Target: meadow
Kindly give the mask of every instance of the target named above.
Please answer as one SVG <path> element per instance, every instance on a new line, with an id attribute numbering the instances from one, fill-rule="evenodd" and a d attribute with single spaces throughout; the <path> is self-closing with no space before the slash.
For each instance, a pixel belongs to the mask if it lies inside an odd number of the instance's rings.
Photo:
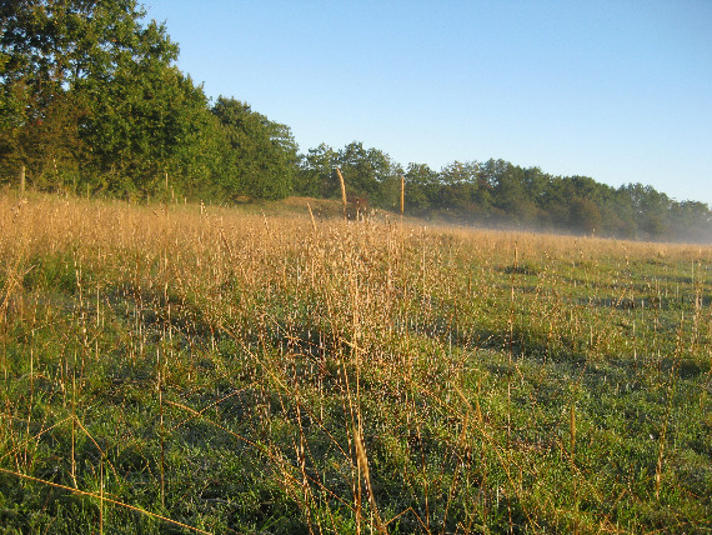
<path id="1" fill-rule="evenodd" d="M 0 533 L 394 533 L 712 533 L 712 246 L 636 242 L 440 226 L 384 215 L 359 223 L 328 216 L 328 203 L 312 218 L 302 202 L 242 208 L 132 203 L 30 195 L 26 201 L 7 191 L 0 196 Z"/>

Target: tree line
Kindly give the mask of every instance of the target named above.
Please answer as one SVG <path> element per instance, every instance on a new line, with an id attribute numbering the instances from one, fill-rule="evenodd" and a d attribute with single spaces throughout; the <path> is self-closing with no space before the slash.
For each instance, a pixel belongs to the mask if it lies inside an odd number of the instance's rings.
<path id="1" fill-rule="evenodd" d="M 338 150 L 323 144 L 301 154 L 289 126 L 271 120 L 235 98 L 222 96 L 211 102 L 202 87 L 175 66 L 179 51 L 162 24 L 146 20 L 146 11 L 134 0 L 18 0 L 0 3 L 0 182 L 11 183 L 23 168 L 29 185 L 38 190 L 128 198 L 179 198 L 228 204 L 242 198 L 278 199 L 294 195 L 334 198 L 340 195 L 334 168 L 340 167 L 351 193 L 368 198 L 372 206 L 390 210 L 398 209 L 401 175 L 406 183 L 406 213 L 417 216 L 492 225 L 503 225 L 635 238 L 709 240 L 712 235 L 712 214 L 706 204 L 692 201 L 678 202 L 649 186 L 630 184 L 615 188 L 583 176 L 554 176 L 536 168 L 524 168 L 502 160 L 452 162 L 438 171 L 419 163 L 399 164 L 382 151 L 355 141 Z"/>
<path id="2" fill-rule="evenodd" d="M 415 216 L 498 226 L 571 231 L 578 233 L 631 238 L 709 240 L 712 235 L 712 214 L 706 204 L 693 201 L 678 202 L 651 187 L 636 183 L 615 188 L 583 176 L 560 177 L 545 173 L 536 167 L 524 168 L 503 160 L 454 162 L 437 171 L 424 164 L 410 163 L 404 168 L 377 149 L 365 149 L 361 143 L 354 142 L 337 151 L 325 145 L 310 150 L 301 159 L 294 190 L 302 195 L 336 197 L 338 185 L 333 175 L 334 167 L 340 167 L 354 192 L 368 197 L 374 205 L 396 211 L 399 201 L 400 176 L 404 176 L 406 187 L 406 212 Z"/>

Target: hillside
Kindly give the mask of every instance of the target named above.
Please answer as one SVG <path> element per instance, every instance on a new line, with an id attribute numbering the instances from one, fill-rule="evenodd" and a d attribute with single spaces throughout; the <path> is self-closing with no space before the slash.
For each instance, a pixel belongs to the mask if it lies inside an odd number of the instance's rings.
<path id="1" fill-rule="evenodd" d="M 148 205 L 34 195 L 25 202 L 5 193 L 0 203 L 0 533 L 216 533 L 705 533 L 712 524 L 711 248 L 444 227 L 430 228 L 397 219 L 347 223 L 338 218 L 307 216 L 302 198 L 273 210 L 156 203 Z"/>

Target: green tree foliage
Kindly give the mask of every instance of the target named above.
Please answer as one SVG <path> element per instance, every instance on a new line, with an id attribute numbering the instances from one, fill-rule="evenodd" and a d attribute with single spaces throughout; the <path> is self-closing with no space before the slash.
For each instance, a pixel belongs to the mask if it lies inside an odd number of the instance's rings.
<path id="1" fill-rule="evenodd" d="M 386 153 L 374 148 L 365 148 L 361 142 L 352 142 L 339 151 L 337 160 L 347 183 L 347 189 L 355 195 L 367 197 L 373 205 L 384 207 L 393 208 L 399 205 L 399 176 L 402 171 L 400 167 L 392 161 Z"/>
<path id="2" fill-rule="evenodd" d="M 212 110 L 222 126 L 230 149 L 225 170 L 228 176 L 224 178 L 229 189 L 239 195 L 248 195 L 268 199 L 283 198 L 291 193 L 298 160 L 296 143 L 289 128 L 285 125 L 270 121 L 263 115 L 253 111 L 249 105 L 231 98 L 219 97 Z"/>
<path id="3" fill-rule="evenodd" d="M 600 229 L 602 220 L 601 214 L 597 204 L 589 198 L 574 198 L 570 203 L 569 208 L 570 212 L 569 217 L 570 228 L 575 231 L 587 234 L 594 234 Z"/>
<path id="4" fill-rule="evenodd" d="M 407 198 L 406 208 L 408 212 L 417 215 L 426 215 L 434 209 L 434 204 L 437 199 L 439 187 L 438 180 L 438 174 L 425 164 L 409 163 L 404 176 L 405 180 L 405 186 L 408 193 Z"/>
<path id="5" fill-rule="evenodd" d="M 690 201 L 684 201 L 679 203 L 672 203 L 670 211 L 670 220 L 672 235 L 679 238 L 703 241 L 708 241 L 712 240 L 712 215 L 706 204 L 700 202 Z"/>
<path id="6" fill-rule="evenodd" d="M 439 175 L 439 180 L 445 187 L 444 195 L 438 200 L 441 208 L 459 213 L 467 213 L 473 218 L 482 218 L 488 212 L 489 202 L 482 198 L 478 176 L 481 169 L 477 162 L 464 162 L 455 161 L 442 169 Z"/>
<path id="7" fill-rule="evenodd" d="M 90 184 L 94 188 L 107 189 L 113 192 L 138 192 L 159 193 L 165 186 L 165 175 L 169 175 L 169 186 L 174 191 L 191 196 L 202 189 L 201 182 L 211 182 L 220 162 L 216 158 L 219 146 L 216 122 L 207 109 L 208 102 L 202 90 L 195 87 L 190 79 L 183 76 L 176 68 L 148 61 L 142 63 L 131 63 L 118 71 L 110 82 L 102 88 L 102 98 L 92 102 L 92 114 L 84 124 L 84 137 L 93 150 L 92 157 L 93 165 L 100 182 Z"/>
<path id="8" fill-rule="evenodd" d="M 94 1 L 79 0 L 20 0 L 3 3 L 0 12 L 0 55 L 2 62 L 0 77 L 3 86 L 1 122 L 8 126 L 2 140 L 3 155 L 7 161 L 25 164 L 36 181 L 47 174 L 47 162 L 52 162 L 53 171 L 59 177 L 58 156 L 66 156 L 69 145 L 74 168 L 82 150 L 83 134 L 89 130 L 97 103 L 112 102 L 110 90 L 116 83 L 126 82 L 125 73 L 136 65 L 144 69 L 149 62 L 156 68 L 165 68 L 177 57 L 178 49 L 168 38 L 163 27 L 152 22 L 143 27 L 141 20 L 145 13 L 134 0 Z M 133 83 L 144 81 L 144 76 L 132 78 Z"/>
<path id="9" fill-rule="evenodd" d="M 668 235 L 671 228 L 670 218 L 674 204 L 664 193 L 658 192 L 650 186 L 646 186 L 639 184 L 630 184 L 622 188 L 622 193 L 626 196 L 628 201 L 632 207 L 635 214 L 638 228 L 642 233 L 644 237 L 654 238 Z"/>
<path id="10" fill-rule="evenodd" d="M 302 156 L 297 174 L 295 178 L 295 193 L 308 196 L 330 198 L 336 197 L 339 193 L 339 189 L 335 169 L 339 164 L 339 158 L 338 151 L 323 143 L 317 147 L 308 150 L 307 154 Z"/>
<path id="11" fill-rule="evenodd" d="M 179 47 L 169 39 L 164 26 L 152 21 L 144 24 L 145 12 L 135 0 L 21 0 L 0 4 L 0 126 L 0 173 L 8 178 L 21 165 L 26 165 L 31 183 L 40 189 L 71 189 L 117 195 L 182 195 L 223 201 L 242 195 L 277 199 L 289 194 L 297 163 L 297 148 L 288 126 L 272 122 L 233 99 L 220 99 L 212 109 L 202 89 L 174 66 Z"/>

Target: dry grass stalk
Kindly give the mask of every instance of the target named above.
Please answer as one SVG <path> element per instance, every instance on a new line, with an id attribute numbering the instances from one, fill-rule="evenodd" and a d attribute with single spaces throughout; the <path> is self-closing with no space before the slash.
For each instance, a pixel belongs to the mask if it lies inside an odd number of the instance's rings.
<path id="1" fill-rule="evenodd" d="M 139 507 L 106 497 L 99 494 L 70 487 L 50 481 L 0 467 L 0 472 L 5 474 L 14 476 L 23 479 L 43 484 L 52 487 L 68 491 L 71 493 L 98 499 L 102 503 L 107 503 L 131 510 L 139 513 L 190 531 L 207 535 L 212 535 L 212 533 L 186 524 L 162 515 L 148 511 Z"/>
<path id="2" fill-rule="evenodd" d="M 576 433 L 576 415 L 575 406 L 572 402 L 570 409 L 570 451 L 571 461 L 572 467 L 575 466 L 575 455 Z"/>
<path id="3" fill-rule="evenodd" d="M 570 458 L 571 472 L 573 475 L 572 479 L 574 506 L 578 508 L 578 489 L 577 478 L 578 476 L 576 468 L 575 457 L 576 435 L 576 415 L 575 404 L 573 400 L 570 409 L 570 419 L 569 423 L 570 429 Z"/>
<path id="4" fill-rule="evenodd" d="M 162 365 L 160 352 L 158 349 L 156 353 L 157 359 L 157 382 L 156 386 L 159 402 L 159 422 L 160 444 L 160 493 L 161 505 L 165 510 L 165 439 L 164 416 L 163 393 L 163 367 Z"/>
<path id="5" fill-rule="evenodd" d="M 368 460 L 362 438 L 361 430 L 354 428 L 353 431 L 354 440 L 356 448 L 357 462 L 366 484 L 368 495 L 367 497 L 374 516 L 375 517 L 376 527 L 379 533 L 386 534 L 387 530 L 382 521 L 376 504 L 371 481 L 369 469 Z"/>

